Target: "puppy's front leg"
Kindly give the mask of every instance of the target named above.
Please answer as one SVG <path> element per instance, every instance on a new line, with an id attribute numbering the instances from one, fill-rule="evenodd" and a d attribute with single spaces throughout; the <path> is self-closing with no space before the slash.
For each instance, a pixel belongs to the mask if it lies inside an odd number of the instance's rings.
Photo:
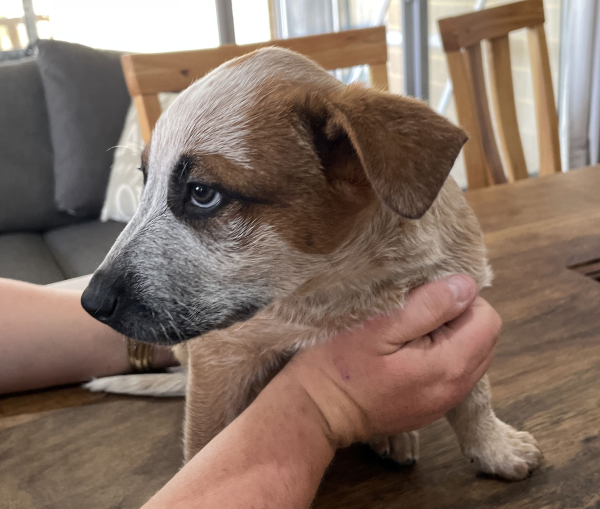
<path id="1" fill-rule="evenodd" d="M 229 344 L 219 341 L 211 341 L 208 337 L 189 342 L 189 374 L 186 398 L 186 413 L 184 427 L 184 456 L 186 463 L 248 406 L 276 371 L 277 359 L 258 354 L 237 344 Z"/>
<path id="2" fill-rule="evenodd" d="M 533 436 L 527 432 L 516 430 L 496 417 L 491 405 L 491 388 L 486 374 L 463 402 L 449 412 L 446 417 L 456 433 L 459 443 L 464 454 L 475 463 L 480 470 L 485 473 L 499 476 L 509 480 L 519 480 L 524 478 L 533 470 L 538 467 L 542 459 L 542 454 Z"/>
<path id="3" fill-rule="evenodd" d="M 419 458 L 419 431 L 413 431 L 411 432 L 401 433 L 394 435 L 373 437 L 368 442 L 371 449 L 385 459 L 390 459 L 403 466 L 410 466 L 415 464 Z"/>

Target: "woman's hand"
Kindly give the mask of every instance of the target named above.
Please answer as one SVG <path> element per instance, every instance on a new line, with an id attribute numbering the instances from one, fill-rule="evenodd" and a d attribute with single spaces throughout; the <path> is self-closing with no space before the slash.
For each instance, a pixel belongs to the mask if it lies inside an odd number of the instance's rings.
<path id="1" fill-rule="evenodd" d="M 456 275 L 416 289 L 410 294 L 404 308 L 387 316 L 377 317 L 360 328 L 340 334 L 330 342 L 304 351 L 296 355 L 280 375 L 294 378 L 304 388 L 323 416 L 325 433 L 334 446 L 339 447 L 377 435 L 384 435 L 419 429 L 441 417 L 465 397 L 489 368 L 501 323 L 499 316 L 488 303 L 477 295 L 476 284 L 468 276 Z"/>

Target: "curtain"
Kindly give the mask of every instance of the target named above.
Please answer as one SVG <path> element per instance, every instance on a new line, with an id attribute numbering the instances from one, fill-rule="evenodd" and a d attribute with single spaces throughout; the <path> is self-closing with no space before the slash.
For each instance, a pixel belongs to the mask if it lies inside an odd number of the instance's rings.
<path id="1" fill-rule="evenodd" d="M 570 169 L 592 164 L 598 164 L 600 156 L 600 8 L 596 0 L 576 0 L 567 2 L 567 7 L 563 12 L 568 16 L 566 24 L 567 28 L 564 41 L 564 64 L 561 80 L 562 100 L 560 129 L 563 154 L 566 169 Z"/>

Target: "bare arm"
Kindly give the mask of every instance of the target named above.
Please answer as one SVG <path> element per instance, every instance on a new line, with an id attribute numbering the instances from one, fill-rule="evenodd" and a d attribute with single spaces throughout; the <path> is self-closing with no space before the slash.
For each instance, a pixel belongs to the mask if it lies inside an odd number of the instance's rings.
<path id="1" fill-rule="evenodd" d="M 86 381 L 94 377 L 128 373 L 130 369 L 125 339 L 120 334 L 89 316 L 80 305 L 81 291 L 64 290 L 4 279 L 0 279 L 0 394 Z M 155 359 L 155 366 L 159 367 L 172 364 L 170 352 L 161 351 Z"/>
<path id="2" fill-rule="evenodd" d="M 361 329 L 342 334 L 331 342 L 301 352 L 275 377 L 251 405 L 185 466 L 143 509 L 185 509 L 215 507 L 225 509 L 276 508 L 303 509 L 309 507 L 323 475 L 337 448 L 373 435 L 418 429 L 442 416 L 468 393 L 489 367 L 500 323 L 497 315 L 485 300 L 475 299 L 475 283 L 462 275 L 462 298 L 452 286 L 441 281 L 416 290 L 403 311 L 393 316 L 376 318 Z"/>
<path id="3" fill-rule="evenodd" d="M 280 509 L 300 509 L 309 507 L 323 475 L 335 452 L 335 448 L 323 431 L 325 424 L 318 408 L 301 386 L 284 376 L 277 376 L 239 417 L 217 436 L 178 473 L 143 509 L 241 508 Z"/>

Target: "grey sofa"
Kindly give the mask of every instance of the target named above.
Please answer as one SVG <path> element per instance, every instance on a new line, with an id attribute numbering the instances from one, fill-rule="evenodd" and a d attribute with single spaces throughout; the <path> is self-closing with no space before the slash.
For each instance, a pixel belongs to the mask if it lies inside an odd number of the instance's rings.
<path id="1" fill-rule="evenodd" d="M 51 133 L 51 120 L 49 112 L 47 83 L 41 77 L 39 57 L 0 65 L 0 277 L 16 279 L 41 284 L 46 284 L 91 273 L 97 268 L 125 225 L 121 223 L 99 221 L 98 195 L 102 199 L 106 189 L 111 164 L 106 162 L 108 148 L 101 146 L 84 154 L 92 167 L 102 158 L 102 173 L 93 185 L 93 191 L 97 196 L 83 213 L 59 208 L 57 198 L 55 162 L 58 153 L 63 159 L 72 160 L 59 145 L 61 139 Z M 94 140 L 101 139 L 116 145 L 129 102 L 124 85 L 119 82 L 116 86 L 118 107 L 112 114 L 110 132 L 102 135 L 94 133 Z M 78 48 L 76 44 L 66 47 L 58 46 L 83 56 L 87 63 L 93 61 L 85 52 L 94 50 Z M 86 130 L 86 125 L 77 125 L 76 121 L 67 119 L 68 128 L 73 132 Z M 91 171 L 79 161 L 77 171 Z M 69 191 L 77 198 L 86 195 L 82 192 Z M 54 104 L 54 108 L 59 114 L 65 107 Z M 69 90 L 67 99 L 77 95 L 77 91 Z M 93 122 L 98 122 L 99 115 L 89 114 Z M 77 139 L 76 144 L 85 148 L 85 142 Z M 80 77 L 91 74 L 86 69 Z M 102 91 L 106 92 L 107 86 L 101 85 Z M 78 86 L 75 78 L 73 86 Z M 74 136 L 68 138 L 73 143 Z"/>

